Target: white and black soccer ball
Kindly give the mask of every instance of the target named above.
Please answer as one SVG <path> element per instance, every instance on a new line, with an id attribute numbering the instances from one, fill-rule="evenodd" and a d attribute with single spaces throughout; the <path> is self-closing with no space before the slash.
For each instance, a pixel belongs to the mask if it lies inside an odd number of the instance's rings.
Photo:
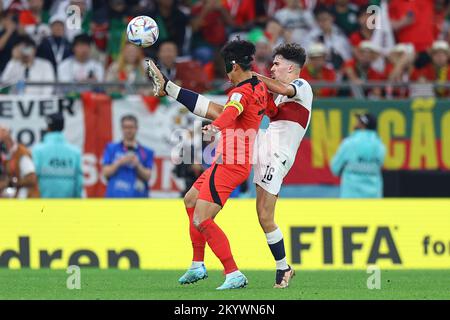
<path id="1" fill-rule="evenodd" d="M 127 27 L 127 36 L 129 41 L 134 44 L 140 47 L 148 47 L 152 45 L 157 41 L 159 34 L 159 29 L 157 24 L 153 18 L 146 16 L 137 16 L 130 21 Z"/>

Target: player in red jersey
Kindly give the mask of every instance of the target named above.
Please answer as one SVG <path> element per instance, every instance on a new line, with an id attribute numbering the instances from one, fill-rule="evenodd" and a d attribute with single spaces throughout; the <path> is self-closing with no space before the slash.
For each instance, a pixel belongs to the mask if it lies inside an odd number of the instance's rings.
<path id="1" fill-rule="evenodd" d="M 167 94 L 186 106 L 193 113 L 206 118 L 215 119 L 212 123 L 203 128 L 204 133 L 214 134 L 220 131 L 222 135 L 220 139 L 214 162 L 211 167 L 202 174 L 185 196 L 184 200 L 190 221 L 190 234 L 194 251 L 192 267 L 179 279 L 180 284 L 192 283 L 207 277 L 206 269 L 203 262 L 205 241 L 224 266 L 226 277 L 225 282 L 217 289 L 222 290 L 246 287 L 248 279 L 240 272 L 233 258 L 228 239 L 218 225 L 214 222 L 214 218 L 222 208 L 233 190 L 247 179 L 251 171 L 252 149 L 269 97 L 266 85 L 251 74 L 251 64 L 255 50 L 254 45 L 249 42 L 241 40 L 235 40 L 226 44 L 221 52 L 225 64 L 228 77 L 236 87 L 228 93 L 228 102 L 223 106 L 217 104 L 194 92 L 182 88 L 164 78 L 151 60 L 148 60 L 150 77 L 155 81 L 156 91 L 160 91 L 159 95 Z M 164 88 L 160 87 L 164 81 Z"/>

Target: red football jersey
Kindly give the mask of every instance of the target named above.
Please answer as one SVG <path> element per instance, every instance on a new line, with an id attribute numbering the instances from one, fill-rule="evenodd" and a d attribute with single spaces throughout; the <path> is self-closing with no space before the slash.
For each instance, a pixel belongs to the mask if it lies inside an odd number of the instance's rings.
<path id="1" fill-rule="evenodd" d="M 239 113 L 235 120 L 230 124 L 223 128 L 220 127 L 222 135 L 217 148 L 217 155 L 218 163 L 246 165 L 250 170 L 253 151 L 253 145 L 266 109 L 269 94 L 266 85 L 255 77 L 251 78 L 240 83 L 228 93 L 228 100 L 224 108 L 234 107 Z M 221 121 L 221 115 L 213 124 Z M 224 111 L 222 115 L 226 116 Z"/>

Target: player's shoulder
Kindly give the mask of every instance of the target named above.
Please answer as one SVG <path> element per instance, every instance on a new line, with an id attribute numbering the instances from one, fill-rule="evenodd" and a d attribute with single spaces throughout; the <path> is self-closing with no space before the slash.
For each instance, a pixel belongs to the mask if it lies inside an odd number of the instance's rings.
<path id="1" fill-rule="evenodd" d="M 311 87 L 308 81 L 302 78 L 298 78 L 294 80 L 289 83 L 297 88 L 307 89 L 311 89 Z"/>
<path id="2" fill-rule="evenodd" d="M 242 88 L 235 87 L 237 88 L 234 88 L 228 92 L 228 100 L 230 101 L 241 102 L 248 93 Z"/>
<path id="3" fill-rule="evenodd" d="M 236 85 L 229 93 L 229 95 L 234 93 L 249 94 L 249 95 L 253 94 L 256 90 L 260 90 L 264 91 L 266 88 L 265 84 L 255 76 L 252 76 L 254 77 L 245 80 Z"/>
<path id="4" fill-rule="evenodd" d="M 313 93 L 312 89 L 308 81 L 302 78 L 298 78 L 294 80 L 289 83 L 294 87 L 295 91 L 295 95 L 291 98 L 293 99 L 303 101 L 303 103 L 309 104 L 312 103 Z"/>

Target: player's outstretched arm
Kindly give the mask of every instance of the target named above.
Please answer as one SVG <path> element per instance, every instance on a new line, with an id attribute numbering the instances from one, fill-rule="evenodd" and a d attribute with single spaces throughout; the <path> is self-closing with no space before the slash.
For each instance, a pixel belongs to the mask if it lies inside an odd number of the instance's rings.
<path id="1" fill-rule="evenodd" d="M 211 101 L 202 95 L 187 89 L 184 89 L 168 79 L 157 67 L 152 60 L 148 59 L 147 62 L 149 76 L 153 81 L 155 96 L 163 96 L 168 95 L 182 104 L 190 111 L 196 115 L 212 120 L 216 120 L 223 111 L 224 107 L 221 105 Z"/>
<path id="2" fill-rule="evenodd" d="M 263 81 L 271 92 L 275 93 L 289 97 L 293 97 L 296 93 L 296 89 L 293 85 L 284 83 L 278 80 L 272 79 L 268 77 L 261 75 L 257 73 L 253 72 L 253 75 L 257 76 L 259 80 Z"/>

